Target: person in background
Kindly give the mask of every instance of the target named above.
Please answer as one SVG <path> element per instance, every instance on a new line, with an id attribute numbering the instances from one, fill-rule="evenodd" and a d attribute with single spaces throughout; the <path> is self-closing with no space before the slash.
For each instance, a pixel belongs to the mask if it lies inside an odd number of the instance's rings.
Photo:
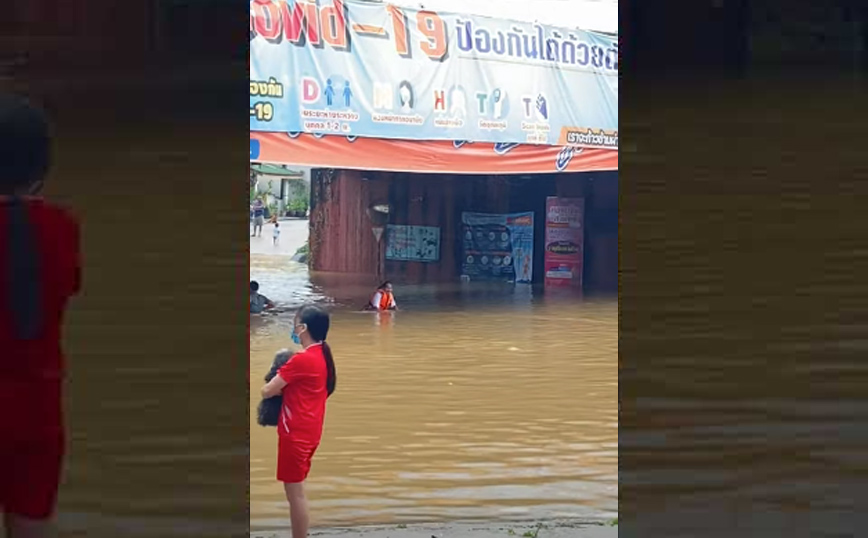
<path id="1" fill-rule="evenodd" d="M 280 233 L 279 222 L 274 222 L 273 235 L 273 244 L 276 245 L 278 244 L 279 240 Z"/>
<path id="2" fill-rule="evenodd" d="M 292 537 L 302 538 L 308 536 L 309 522 L 308 504 L 304 489 L 304 483 L 309 474 L 313 457 L 321 441 L 326 409 L 326 401 L 334 392 L 336 385 L 336 368 L 331 350 L 326 342 L 330 321 L 328 313 L 316 306 L 304 306 L 297 312 L 293 322 L 292 340 L 303 349 L 292 356 L 278 370 L 276 375 L 261 388 L 262 399 L 282 395 L 282 404 L 277 426 L 278 434 L 277 480 L 283 483 L 290 510 Z"/>
<path id="3" fill-rule="evenodd" d="M 367 304 L 365 310 L 386 311 L 390 311 L 397 310 L 397 305 L 393 293 L 393 288 L 390 281 L 386 281 L 378 287 L 376 291 L 373 295 L 368 305 Z"/>
<path id="4" fill-rule="evenodd" d="M 62 208 L 38 196 L 50 164 L 50 137 L 47 119 L 22 99 L 0 95 L 0 518 L 9 538 L 53 536 L 53 521 L 65 450 L 65 432 L 62 407 L 64 360 L 61 343 L 63 321 L 69 299 L 79 292 L 81 282 L 79 225 L 75 217 Z"/>
<path id="5" fill-rule="evenodd" d="M 265 206 L 261 198 L 257 198 L 254 203 L 252 208 L 253 214 L 253 229 L 251 237 L 261 236 L 264 223 L 265 210 Z"/>
<path id="6" fill-rule="evenodd" d="M 275 306 L 273 302 L 265 296 L 259 293 L 260 286 L 258 282 L 254 281 L 250 281 L 250 313 L 259 314 Z"/>

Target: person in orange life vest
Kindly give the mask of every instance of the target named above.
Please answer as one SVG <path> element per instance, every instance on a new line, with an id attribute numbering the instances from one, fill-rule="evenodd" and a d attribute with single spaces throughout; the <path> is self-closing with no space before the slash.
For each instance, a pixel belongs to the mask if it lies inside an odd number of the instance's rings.
<path id="1" fill-rule="evenodd" d="M 387 281 L 378 287 L 366 308 L 368 310 L 384 311 L 397 310 L 397 305 L 393 293 L 393 288 L 391 282 Z"/>
<path id="2" fill-rule="evenodd" d="M 282 405 L 278 422 L 278 447 L 277 480 L 283 483 L 290 510 L 292 537 L 308 537 L 309 521 L 308 505 L 303 485 L 310 471 L 312 458 L 319 445 L 322 436 L 327 400 L 334 392 L 336 385 L 336 370 L 331 350 L 326 342 L 330 321 L 328 313 L 316 306 L 304 306 L 297 312 L 293 322 L 292 340 L 302 346 L 302 350 L 291 357 L 278 369 L 277 373 L 261 390 L 261 395 L 264 399 L 282 395 Z"/>
<path id="3" fill-rule="evenodd" d="M 65 369 L 61 343 L 63 320 L 69 299 L 78 293 L 81 280 L 78 222 L 70 213 L 38 196 L 49 167 L 51 143 L 47 119 L 25 101 L 9 96 L 0 96 L 0 518 L 9 538 L 52 536 L 54 530 L 51 520 L 55 510 L 65 445 L 65 436 L 62 406 L 62 387 Z"/>

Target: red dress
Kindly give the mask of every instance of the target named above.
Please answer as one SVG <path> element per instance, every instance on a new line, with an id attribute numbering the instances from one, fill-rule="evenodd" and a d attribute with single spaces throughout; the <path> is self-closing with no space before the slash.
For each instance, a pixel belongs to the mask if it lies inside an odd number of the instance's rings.
<path id="1" fill-rule="evenodd" d="M 30 222 L 36 236 L 41 288 L 42 324 L 36 339 L 20 341 L 15 334 L 7 284 L 9 280 L 8 198 L 0 197 L 0 511 L 35 519 L 50 518 L 55 506 L 64 450 L 64 432 L 62 410 L 62 387 L 64 364 L 61 348 L 61 333 L 64 314 L 69 298 L 78 292 L 80 286 L 79 229 L 77 221 L 64 210 L 37 198 L 26 199 Z"/>
<path id="2" fill-rule="evenodd" d="M 315 344 L 300 352 L 296 353 L 277 373 L 287 384 L 282 393 L 283 404 L 277 429 L 279 438 L 278 451 L 277 480 L 287 483 L 301 483 L 306 479 L 310 471 L 312 458 L 321 441 L 327 398 L 327 368 L 321 344 Z"/>

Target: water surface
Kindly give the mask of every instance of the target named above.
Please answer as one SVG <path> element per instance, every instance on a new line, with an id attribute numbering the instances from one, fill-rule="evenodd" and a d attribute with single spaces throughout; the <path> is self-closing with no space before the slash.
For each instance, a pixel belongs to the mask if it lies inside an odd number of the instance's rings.
<path id="1" fill-rule="evenodd" d="M 525 286 L 396 286 L 402 311 L 392 314 L 362 313 L 357 311 L 372 290 L 370 284 L 339 277 L 308 279 L 307 268 L 275 253 L 265 239 L 253 239 L 251 274 L 262 284 L 263 292 L 290 311 L 304 302 L 325 302 L 333 311 L 330 339 L 338 366 L 338 389 L 329 403 L 324 436 L 308 484 L 314 526 L 464 519 L 524 519 L 562 517 L 607 517 L 617 513 L 617 303 L 579 302 L 574 297 L 546 298 Z M 276 430 L 255 425 L 255 400 L 251 404 L 251 529 L 261 530 L 287 527 L 287 510 L 281 485 L 275 481 Z M 251 320 L 251 362 L 254 394 L 277 349 L 290 346 L 291 313 Z M 286 223 L 283 241 L 293 234 L 295 223 Z"/>

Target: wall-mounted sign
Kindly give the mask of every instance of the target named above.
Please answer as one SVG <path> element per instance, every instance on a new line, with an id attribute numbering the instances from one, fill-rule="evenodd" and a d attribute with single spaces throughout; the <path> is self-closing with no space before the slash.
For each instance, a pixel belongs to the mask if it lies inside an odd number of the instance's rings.
<path id="1" fill-rule="evenodd" d="M 547 202 L 545 239 L 545 287 L 569 287 L 582 288 L 584 241 L 584 200 L 580 198 L 568 198 L 548 197 Z"/>
<path id="2" fill-rule="evenodd" d="M 384 231 L 384 227 L 374 227 L 373 226 L 372 231 L 377 242 L 379 243 L 382 237 Z"/>
<path id="3" fill-rule="evenodd" d="M 440 227 L 434 227 L 397 225 L 388 225 L 386 231 L 386 259 L 396 261 L 439 262 L 440 246 Z"/>
<path id="4" fill-rule="evenodd" d="M 479 280 L 497 280 L 524 283 L 531 283 L 533 279 L 533 260 L 534 214 L 530 213 L 500 214 L 462 213 L 464 257 L 462 265 L 462 279 Z"/>

